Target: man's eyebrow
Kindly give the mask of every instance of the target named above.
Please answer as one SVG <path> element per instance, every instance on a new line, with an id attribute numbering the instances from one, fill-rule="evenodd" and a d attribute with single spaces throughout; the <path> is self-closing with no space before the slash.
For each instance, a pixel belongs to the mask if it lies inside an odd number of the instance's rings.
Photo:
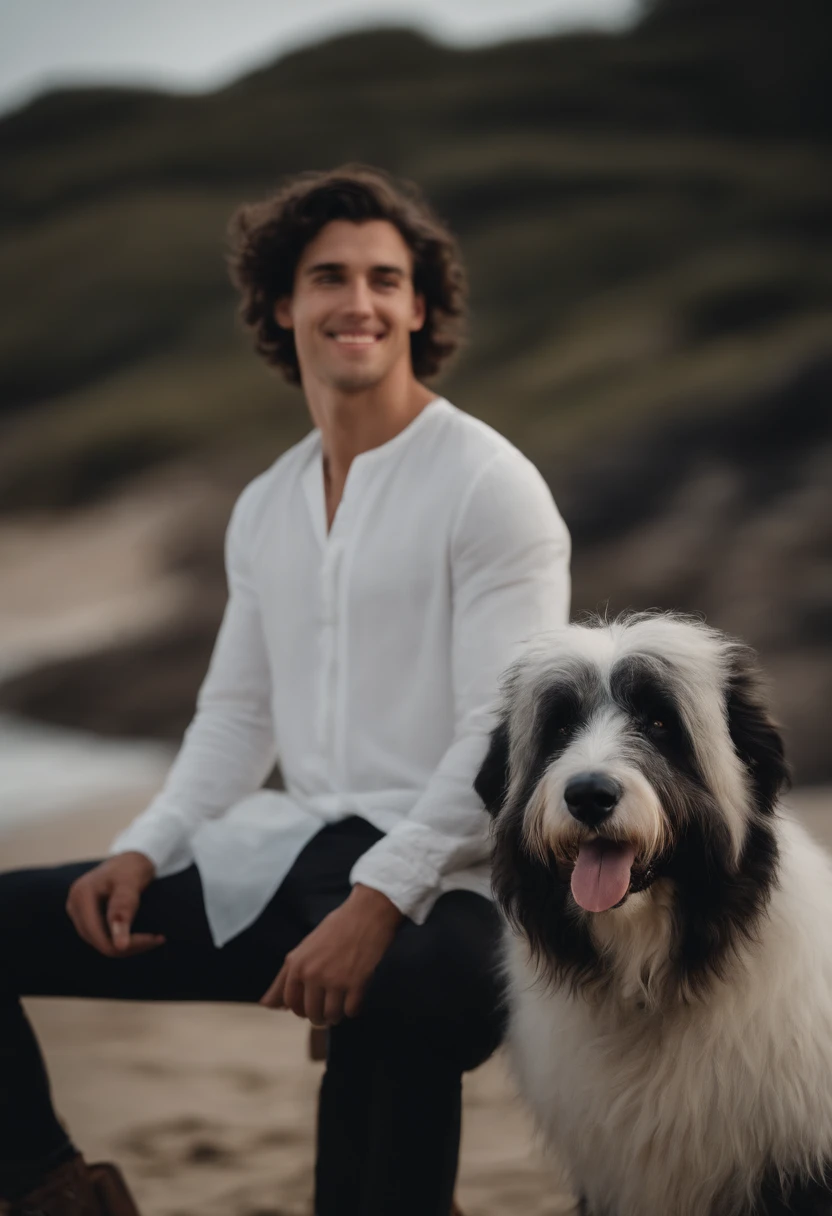
<path id="1" fill-rule="evenodd" d="M 340 271 L 344 269 L 344 264 L 335 262 L 323 262 L 312 265 L 306 269 L 305 274 L 310 276 L 317 273 L 326 272 Z"/>
<path id="2" fill-rule="evenodd" d="M 305 274 L 311 276 L 320 273 L 328 273 L 344 271 L 346 267 L 344 263 L 334 262 L 323 262 L 314 264 L 306 269 Z M 398 276 L 404 278 L 408 273 L 403 267 L 391 264 L 378 264 L 371 267 L 372 273 Z"/>

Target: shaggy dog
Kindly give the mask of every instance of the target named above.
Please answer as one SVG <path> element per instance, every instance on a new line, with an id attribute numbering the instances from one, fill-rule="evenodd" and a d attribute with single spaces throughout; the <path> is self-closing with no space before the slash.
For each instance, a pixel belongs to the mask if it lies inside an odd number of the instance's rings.
<path id="1" fill-rule="evenodd" d="M 751 651 L 703 624 L 670 615 L 639 615 L 607 624 L 572 626 L 548 636 L 513 667 L 506 680 L 501 719 L 476 785 L 494 819 L 494 889 L 508 921 L 506 949 L 511 1053 L 516 1076 L 546 1138 L 564 1157 L 586 1216 L 736 1216 L 832 1213 L 832 865 L 818 846 L 776 805 L 787 776 L 780 737 L 766 709 Z"/>

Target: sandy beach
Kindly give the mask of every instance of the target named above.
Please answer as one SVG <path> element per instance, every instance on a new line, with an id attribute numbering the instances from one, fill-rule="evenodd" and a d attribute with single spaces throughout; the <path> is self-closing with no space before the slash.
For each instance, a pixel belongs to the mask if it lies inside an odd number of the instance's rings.
<path id="1" fill-rule="evenodd" d="M 89 1159 L 118 1159 L 146 1216 L 311 1216 L 311 1178 L 316 1092 L 322 1065 L 308 1060 L 306 1025 L 290 1014 L 235 1006 L 130 1004 L 60 1000 L 32 1000 L 27 1003 L 50 1068 L 56 1106 Z M 458 1194 L 465 1216 L 494 1216 L 522 1212 L 526 1216 L 559 1216 L 574 1209 L 554 1170 L 535 1147 L 531 1125 L 513 1095 L 500 1055 L 466 1078 L 463 1142 Z M 3 868 L 100 855 L 115 831 L 143 805 L 147 798 L 134 791 L 114 810 L 111 802 L 10 830 L 0 837 Z"/>

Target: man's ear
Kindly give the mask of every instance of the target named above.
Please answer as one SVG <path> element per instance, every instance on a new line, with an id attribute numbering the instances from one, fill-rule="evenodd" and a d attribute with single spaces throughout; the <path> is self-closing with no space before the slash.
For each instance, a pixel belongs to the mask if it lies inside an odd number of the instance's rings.
<path id="1" fill-rule="evenodd" d="M 779 731 L 770 713 L 753 651 L 738 649 L 733 659 L 726 692 L 728 728 L 735 751 L 747 769 L 755 791 L 757 806 L 764 814 L 772 810 L 782 789 L 789 784 L 789 769 L 785 759 L 783 742 Z"/>
<path id="2" fill-rule="evenodd" d="M 410 332 L 419 332 L 424 326 L 426 318 L 426 305 L 424 296 L 418 292 L 414 297 L 414 307 L 413 316 L 410 325 Z"/>
<path id="3" fill-rule="evenodd" d="M 474 783 L 474 789 L 481 798 L 486 809 L 492 817 L 496 816 L 502 808 L 508 790 L 509 780 L 509 735 L 507 722 L 503 720 L 492 733 L 488 751 Z"/>
<path id="4" fill-rule="evenodd" d="M 291 306 L 291 297 L 285 296 L 277 300 L 274 305 L 273 314 L 275 321 L 281 328 L 290 330 L 294 328 Z"/>

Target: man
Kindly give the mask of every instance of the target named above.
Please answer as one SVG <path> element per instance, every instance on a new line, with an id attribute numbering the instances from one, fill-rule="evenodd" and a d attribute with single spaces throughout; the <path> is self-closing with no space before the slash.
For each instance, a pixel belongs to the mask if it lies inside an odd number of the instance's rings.
<path id="1" fill-rule="evenodd" d="M 464 298 L 464 276 L 451 237 L 415 192 L 368 168 L 351 167 L 295 179 L 268 202 L 240 210 L 234 225 L 233 273 L 260 353 L 302 387 L 316 429 L 246 488 L 233 511 L 227 538 L 228 605 L 193 721 L 161 795 L 115 842 L 109 859 L 0 877 L 3 1093 L 0 1103 L 0 1189 L 22 1213 L 133 1212 L 129 1198 L 101 1199 L 105 1183 L 87 1168 L 52 1111 L 43 1063 L 17 997 L 28 994 L 161 999 L 258 1001 L 330 1028 L 327 1066 L 319 1099 L 316 1216 L 449 1216 L 457 1163 L 462 1073 L 486 1059 L 500 1040 L 501 1022 L 495 964 L 498 924 L 489 896 L 487 818 L 471 785 L 485 752 L 499 676 L 522 640 L 565 619 L 568 608 L 568 536 L 540 475 L 505 439 L 435 395 L 424 383 L 453 351 Z M 286 793 L 260 789 L 275 760 L 280 762 Z"/>

